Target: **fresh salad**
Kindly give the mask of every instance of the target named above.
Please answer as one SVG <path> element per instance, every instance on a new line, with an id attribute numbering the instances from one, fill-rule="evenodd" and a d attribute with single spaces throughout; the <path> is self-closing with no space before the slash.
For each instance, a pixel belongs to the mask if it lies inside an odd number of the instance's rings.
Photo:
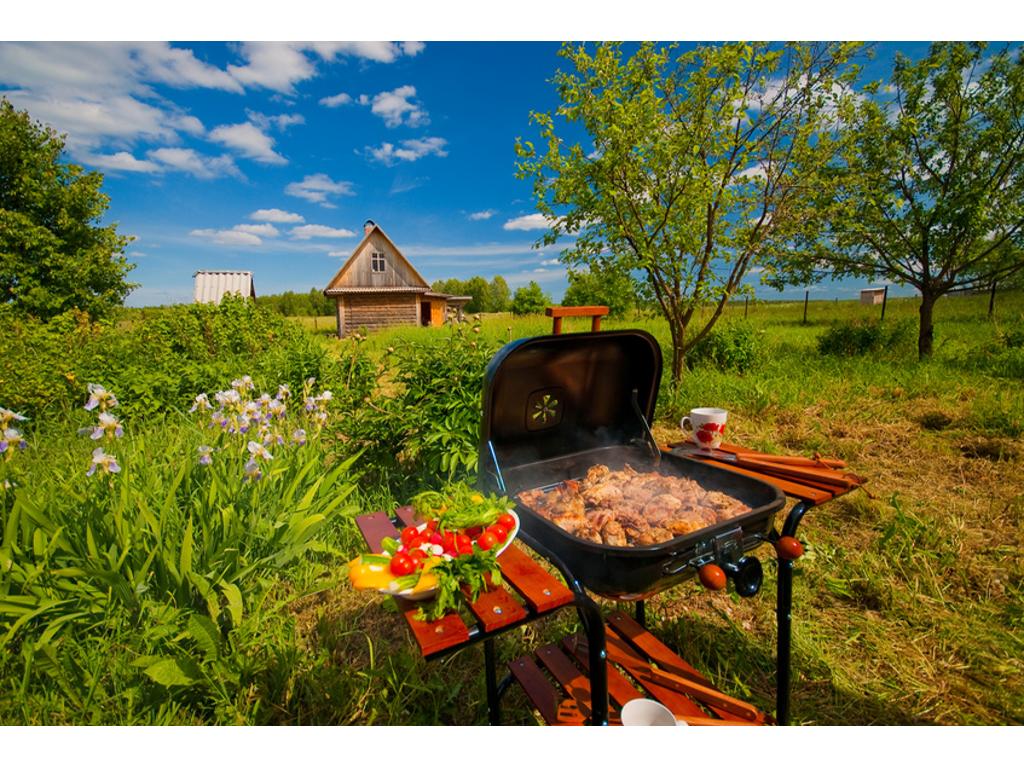
<path id="1" fill-rule="evenodd" d="M 502 583 L 496 557 L 518 532 L 518 521 L 507 498 L 483 494 L 459 483 L 440 492 L 428 491 L 413 497 L 412 503 L 423 523 L 402 529 L 399 540 L 386 536 L 381 542 L 382 554 L 364 554 L 349 563 L 349 575 L 352 585 L 359 589 L 374 589 L 414 599 L 436 596 L 434 603 L 420 609 L 422 617 L 432 621 L 457 605 L 457 595 L 463 585 L 469 588 L 472 600 L 487 586 L 488 576 L 492 583 Z"/>

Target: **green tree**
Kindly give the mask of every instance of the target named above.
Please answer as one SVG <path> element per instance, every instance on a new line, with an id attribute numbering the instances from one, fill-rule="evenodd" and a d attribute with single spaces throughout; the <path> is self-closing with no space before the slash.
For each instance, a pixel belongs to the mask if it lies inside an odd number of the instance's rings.
<path id="1" fill-rule="evenodd" d="M 532 113 L 547 149 L 537 150 L 532 142 L 517 139 L 517 178 L 531 179 L 538 210 L 549 218 L 551 228 L 540 241 L 549 245 L 565 234 L 577 236 L 561 257 L 569 266 L 611 267 L 624 273 L 640 271 L 669 326 L 673 349 L 672 382 L 681 378 L 685 353 L 709 332 L 753 265 L 776 279 L 800 281 L 807 265 L 792 258 L 792 249 L 818 222 L 807 199 L 817 180 L 814 174 L 796 177 L 797 161 L 816 153 L 818 132 L 828 121 L 854 72 L 843 67 L 857 46 L 850 44 L 801 44 L 784 46 L 740 43 L 701 46 L 679 54 L 677 47 L 644 43 L 627 59 L 617 43 L 595 47 L 565 45 L 560 53 L 576 72 L 557 72 L 553 78 L 561 103 L 556 113 Z M 702 327 L 690 328 L 699 308 L 711 305 Z M 591 139 L 587 147 L 571 139 L 583 129 Z"/>
<path id="2" fill-rule="evenodd" d="M 883 277 L 915 287 L 920 293 L 918 349 L 920 359 L 932 354 L 934 339 L 933 309 L 938 298 L 955 289 L 985 287 L 1022 269 L 1019 246 L 1024 238 L 1024 53 L 1005 49 L 990 55 L 984 43 L 933 43 L 927 56 L 916 62 L 897 55 L 890 87 L 881 90 L 877 84 L 868 89 L 868 97 L 850 102 L 842 110 L 832 183 L 823 186 L 821 205 L 833 223 L 820 241 L 819 264 L 830 269 L 832 274 Z"/>
<path id="3" fill-rule="evenodd" d="M 132 267 L 122 255 L 131 238 L 117 234 L 115 224 L 100 227 L 98 223 L 109 205 L 109 199 L 101 190 L 103 175 L 61 161 L 65 140 L 50 128 L 32 120 L 27 112 L 17 111 L 6 98 L 0 99 L 0 302 L 44 320 L 73 308 L 86 312 L 94 318 L 101 317 L 123 301 L 134 285 L 125 280 Z"/>
<path id="4" fill-rule="evenodd" d="M 569 269 L 568 274 L 568 287 L 562 301 L 564 306 L 607 306 L 611 315 L 622 316 L 637 305 L 636 283 L 628 273 L 605 266 L 595 265 L 589 269 L 581 270 Z"/>
<path id="5" fill-rule="evenodd" d="M 485 308 L 487 302 L 489 291 L 489 287 L 487 282 L 482 276 L 475 276 L 466 281 L 463 287 L 464 293 L 461 295 L 468 295 L 473 297 L 465 306 L 466 312 L 475 313 L 486 311 Z"/>
<path id="6" fill-rule="evenodd" d="M 511 300 L 511 291 L 505 279 L 501 275 L 496 275 L 492 279 L 488 287 L 486 307 L 484 311 L 489 312 L 505 312 L 509 311 Z"/>
<path id="7" fill-rule="evenodd" d="M 527 286 L 522 286 L 515 290 L 510 310 L 516 315 L 537 314 L 543 312 L 547 306 L 552 305 L 552 300 L 535 281 L 530 281 Z"/>

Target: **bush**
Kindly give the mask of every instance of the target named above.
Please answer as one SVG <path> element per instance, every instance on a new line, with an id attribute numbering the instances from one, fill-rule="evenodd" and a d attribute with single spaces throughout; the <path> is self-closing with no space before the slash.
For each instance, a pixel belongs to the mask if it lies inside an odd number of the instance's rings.
<path id="1" fill-rule="evenodd" d="M 905 349 L 915 338 L 915 324 L 910 318 L 896 322 L 884 323 L 873 320 L 857 320 L 835 323 L 818 338 L 817 347 L 821 354 L 845 356 L 854 356 L 888 351 L 893 352 Z"/>
<path id="2" fill-rule="evenodd" d="M 692 348 L 687 352 L 686 359 L 687 366 L 705 365 L 714 366 L 723 370 L 735 370 L 741 372 L 752 370 L 764 353 L 763 339 L 750 323 L 744 321 L 716 326 Z"/>
<path id="3" fill-rule="evenodd" d="M 0 386 L 5 406 L 35 418 L 69 413 L 82 404 L 81 395 L 87 383 L 95 382 L 119 392 L 125 404 L 123 413 L 130 418 L 163 413 L 186 406 L 197 392 L 211 392 L 246 370 L 264 387 L 286 382 L 297 390 L 308 377 L 316 377 L 326 388 L 338 387 L 335 379 L 345 375 L 332 360 L 323 345 L 297 325 L 268 310 L 236 297 L 226 297 L 219 305 L 199 304 L 175 306 L 158 310 L 126 311 L 119 322 L 92 323 L 83 313 L 66 313 L 46 323 L 17 316 L 8 309 L 0 309 L 0 322 L 9 332 L 0 351 Z"/>

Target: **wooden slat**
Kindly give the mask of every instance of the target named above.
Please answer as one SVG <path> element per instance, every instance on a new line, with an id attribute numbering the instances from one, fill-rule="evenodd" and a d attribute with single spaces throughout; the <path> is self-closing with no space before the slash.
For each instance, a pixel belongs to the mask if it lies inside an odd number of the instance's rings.
<path id="1" fill-rule="evenodd" d="M 396 598 L 405 619 L 417 642 L 424 657 L 428 658 L 461 643 L 469 641 L 469 630 L 458 613 L 450 612 L 437 621 L 431 622 L 423 622 L 414 618 L 419 606 L 412 602 Z"/>
<path id="2" fill-rule="evenodd" d="M 395 514 L 404 526 L 417 526 L 424 521 L 417 515 L 415 508 L 410 505 L 397 507 Z"/>
<path id="3" fill-rule="evenodd" d="M 803 500 L 810 501 L 817 505 L 832 499 L 836 494 L 806 485 L 738 467 L 731 463 L 705 458 L 698 459 L 706 464 L 720 467 L 773 484 L 787 495 Z"/>
<path id="4" fill-rule="evenodd" d="M 488 591 L 480 593 L 476 602 L 469 602 L 469 588 L 463 590 L 469 609 L 477 619 L 486 632 L 492 632 L 519 621 L 527 617 L 529 611 L 520 603 L 504 588 L 500 586 L 493 586 Z"/>
<path id="5" fill-rule="evenodd" d="M 545 313 L 547 317 L 586 317 L 603 316 L 609 314 L 609 307 L 605 306 L 551 306 L 546 308 Z"/>
<path id="6" fill-rule="evenodd" d="M 622 637 L 641 653 L 665 670 L 708 687 L 714 687 L 707 678 L 637 622 L 623 612 L 615 612 L 608 617 L 606 625 L 618 635 Z M 725 719 L 743 719 L 725 709 L 713 706 L 708 706 L 713 712 Z M 763 713 L 759 713 L 759 721 L 764 719 Z"/>
<path id="7" fill-rule="evenodd" d="M 629 701 L 643 696 L 613 664 L 606 662 L 607 670 L 608 692 L 610 700 L 620 709 Z M 573 656 L 585 673 L 589 674 L 589 660 L 585 644 L 579 635 L 562 640 L 562 644 L 568 653 Z"/>
<path id="8" fill-rule="evenodd" d="M 647 694 L 667 707 L 677 716 L 686 716 L 707 717 L 707 712 L 689 698 L 666 687 L 639 677 L 643 670 L 649 669 L 649 663 L 638 655 L 626 642 L 612 633 L 607 633 L 606 638 L 606 648 L 609 660 L 622 667 L 637 680 L 640 686 Z M 581 645 L 585 649 L 587 644 L 581 640 Z"/>
<path id="9" fill-rule="evenodd" d="M 545 570 L 516 544 L 512 544 L 498 558 L 503 576 L 509 584 L 515 588 L 533 610 L 539 613 L 545 613 L 573 602 L 573 593 L 557 579 Z"/>
<path id="10" fill-rule="evenodd" d="M 357 526 L 371 552 L 380 554 L 383 550 L 380 545 L 382 538 L 387 537 L 397 538 L 399 534 L 389 517 L 384 512 L 377 512 L 356 517 Z"/>
<path id="11" fill-rule="evenodd" d="M 589 679 L 556 644 L 542 646 L 535 654 L 538 659 L 571 698 L 575 701 L 578 708 L 585 718 L 589 718 L 592 712 Z"/>
<path id="12" fill-rule="evenodd" d="M 753 705 L 725 694 L 710 686 L 704 686 L 685 677 L 679 676 L 662 669 L 657 669 L 653 667 L 642 673 L 643 678 L 665 686 L 684 694 L 711 708 L 724 710 L 743 720 L 755 722 L 761 719 L 760 713 Z"/>
<path id="13" fill-rule="evenodd" d="M 509 663 L 510 672 L 523 689 L 527 697 L 547 724 L 554 724 L 557 720 L 558 705 L 562 698 L 561 694 L 549 681 L 530 656 L 524 656 Z"/>

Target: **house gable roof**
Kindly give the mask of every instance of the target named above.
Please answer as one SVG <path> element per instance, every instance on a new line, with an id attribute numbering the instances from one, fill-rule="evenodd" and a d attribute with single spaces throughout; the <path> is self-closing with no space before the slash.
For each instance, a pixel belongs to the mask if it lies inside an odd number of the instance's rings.
<path id="1" fill-rule="evenodd" d="M 402 253 L 401 251 L 380 227 L 376 223 L 365 233 L 363 238 L 355 248 L 349 257 L 329 282 L 324 291 L 324 295 L 333 295 L 350 291 L 355 292 L 367 292 L 367 286 L 343 286 L 342 282 L 344 277 L 358 257 L 367 243 L 376 232 L 387 242 L 394 254 L 407 269 L 410 274 L 421 285 L 387 289 L 383 288 L 376 289 L 383 293 L 389 290 L 402 292 L 411 291 L 426 291 L 431 288 L 426 281 Z"/>

